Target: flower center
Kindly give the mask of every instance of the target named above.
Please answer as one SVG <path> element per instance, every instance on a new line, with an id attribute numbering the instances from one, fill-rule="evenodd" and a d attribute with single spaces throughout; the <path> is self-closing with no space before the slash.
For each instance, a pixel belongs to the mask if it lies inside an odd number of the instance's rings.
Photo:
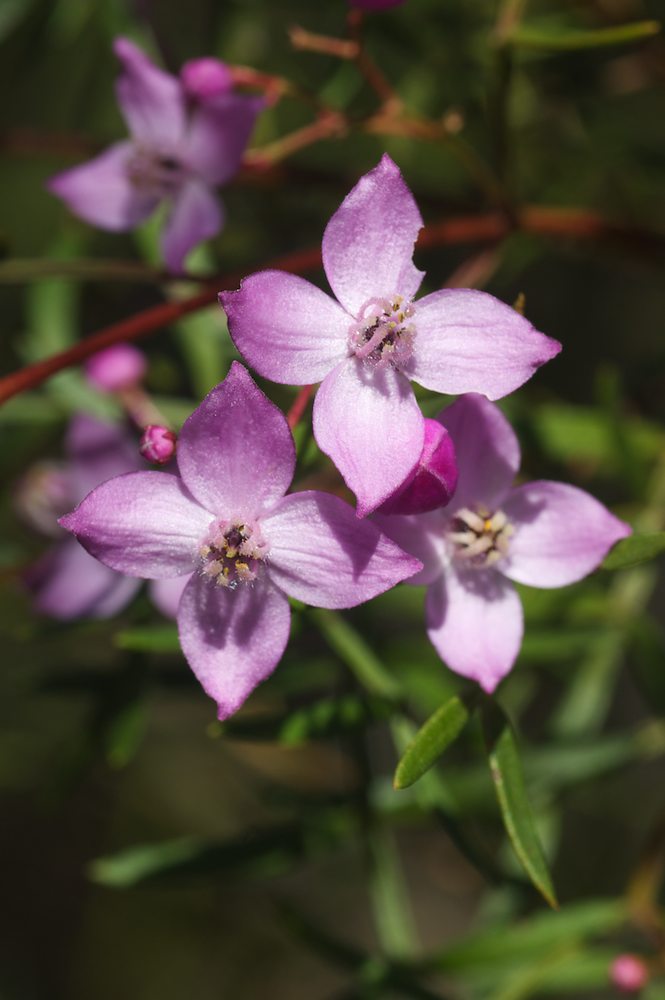
<path id="1" fill-rule="evenodd" d="M 458 563 L 468 568 L 485 568 L 495 564 L 507 555 L 509 547 L 509 540 L 514 530 L 503 511 L 491 512 L 479 504 L 474 508 L 460 508 L 448 524 L 447 537 L 453 549 L 453 556 Z"/>
<path id="2" fill-rule="evenodd" d="M 199 549 L 199 554 L 202 564 L 202 575 L 221 586 L 234 589 L 241 583 L 250 583 L 256 579 L 268 551 L 268 547 L 257 523 L 233 519 L 215 521 L 210 527 Z"/>
<path id="3" fill-rule="evenodd" d="M 147 194 L 162 198 L 172 195 L 182 184 L 186 175 L 186 167 L 179 159 L 168 153 L 162 153 L 138 147 L 134 152 L 129 161 L 127 167 L 129 177 L 133 185 Z"/>
<path id="4" fill-rule="evenodd" d="M 415 310 L 412 303 L 404 301 L 402 296 L 396 295 L 389 298 L 371 298 L 363 307 L 357 321 L 349 330 L 349 344 L 351 352 L 360 359 L 382 367 L 391 364 L 398 367 L 404 364 L 412 354 L 416 330 L 414 324 L 407 322 L 414 316 Z"/>

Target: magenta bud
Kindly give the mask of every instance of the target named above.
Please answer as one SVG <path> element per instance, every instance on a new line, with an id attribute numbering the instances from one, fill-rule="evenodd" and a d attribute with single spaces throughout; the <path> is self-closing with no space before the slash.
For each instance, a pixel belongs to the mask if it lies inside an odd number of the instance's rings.
<path id="1" fill-rule="evenodd" d="M 649 979 L 649 974 L 646 964 L 641 957 L 631 954 L 623 954 L 616 957 L 610 967 L 610 978 L 613 985 L 622 993 L 637 993 L 646 985 Z"/>
<path id="2" fill-rule="evenodd" d="M 419 514 L 446 506 L 451 499 L 457 486 L 458 472 L 455 452 L 452 440 L 445 427 L 435 420 L 426 418 L 424 444 L 418 464 L 406 480 L 378 509 L 382 514 Z"/>
<path id="3" fill-rule="evenodd" d="M 164 464 L 170 461 L 175 454 L 177 439 L 175 433 L 166 427 L 157 425 L 148 425 L 142 435 L 139 447 L 140 454 L 147 460 L 157 464 Z"/>
<path id="4" fill-rule="evenodd" d="M 89 358 L 84 367 L 87 380 L 96 388 L 106 392 L 116 392 L 137 385 L 143 378 L 147 370 L 147 361 L 145 356 L 139 349 L 127 344 L 118 344 L 101 351 Z"/>
<path id="5" fill-rule="evenodd" d="M 231 72 L 223 62 L 211 57 L 204 57 L 187 61 L 180 70 L 180 76 L 182 84 L 187 96 L 195 100 L 205 101 L 218 96 L 231 90 L 233 85 L 233 78 Z"/>

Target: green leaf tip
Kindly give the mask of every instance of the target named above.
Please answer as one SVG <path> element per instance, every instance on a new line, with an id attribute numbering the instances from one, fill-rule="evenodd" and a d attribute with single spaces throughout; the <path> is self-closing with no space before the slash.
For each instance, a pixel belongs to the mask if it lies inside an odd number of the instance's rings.
<path id="1" fill-rule="evenodd" d="M 406 749 L 396 768 L 392 786 L 397 790 L 402 790 L 415 783 L 426 771 L 430 769 L 441 755 L 454 741 L 461 732 L 470 717 L 470 708 L 456 695 L 434 712 L 418 731 Z"/>

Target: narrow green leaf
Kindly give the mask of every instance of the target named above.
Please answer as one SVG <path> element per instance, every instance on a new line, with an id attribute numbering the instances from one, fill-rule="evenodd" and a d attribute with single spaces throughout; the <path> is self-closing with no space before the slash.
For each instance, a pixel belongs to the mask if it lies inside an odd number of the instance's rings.
<path id="1" fill-rule="evenodd" d="M 117 648 L 131 651 L 146 652 L 178 652 L 180 648 L 177 629 L 175 625 L 168 624 L 155 626 L 127 629 L 117 633 L 114 638 L 114 642 Z"/>
<path id="2" fill-rule="evenodd" d="M 495 702 L 487 701 L 483 711 L 483 729 L 486 743 L 491 774 L 495 787 L 505 827 L 514 850 L 531 881 L 549 904 L 556 909 L 558 904 L 537 832 L 533 812 L 527 795 L 522 768 L 514 732 L 508 720 Z"/>
<path id="3" fill-rule="evenodd" d="M 433 766 L 436 761 L 461 732 L 469 718 L 469 710 L 460 697 L 455 696 L 443 705 L 424 723 L 408 746 L 397 766 L 394 778 L 394 789 L 404 789 L 415 783 L 421 776 Z"/>
<path id="4" fill-rule="evenodd" d="M 313 609 L 310 614 L 328 644 L 351 670 L 366 689 L 372 693 L 390 699 L 397 699 L 402 691 L 396 680 L 388 673 L 379 659 L 360 634 L 349 622 L 336 612 L 322 609 Z"/>
<path id="5" fill-rule="evenodd" d="M 657 532 L 652 534 L 632 535 L 619 541 L 612 549 L 601 565 L 601 569 L 612 570 L 627 568 L 655 558 L 665 551 L 665 532 Z"/>
<path id="6" fill-rule="evenodd" d="M 595 48 L 630 43 L 654 36 L 660 32 L 661 26 L 658 21 L 649 20 L 622 25 L 592 30 L 568 30 L 554 29 L 550 30 L 520 25 L 510 36 L 511 43 L 517 47 L 545 51 L 568 51 Z"/>

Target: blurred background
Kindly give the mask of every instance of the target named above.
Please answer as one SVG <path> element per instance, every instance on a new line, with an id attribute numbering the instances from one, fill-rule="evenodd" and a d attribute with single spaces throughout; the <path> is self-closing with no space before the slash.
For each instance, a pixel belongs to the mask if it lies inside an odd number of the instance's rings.
<path id="1" fill-rule="evenodd" d="M 278 670 L 223 727 L 180 654 L 173 626 L 160 617 L 144 592 L 113 620 L 57 623 L 35 612 L 20 577 L 47 545 L 17 512 L 17 486 L 34 462 L 62 459 L 65 427 L 77 411 L 121 419 L 117 400 L 94 391 L 75 367 L 14 398 L 0 409 L 1 468 L 0 867 L 2 881 L 1 1000 L 180 1000 L 350 1000 L 355 997 L 490 998 L 614 996 L 608 969 L 617 953 L 636 950 L 652 963 L 648 1000 L 665 998 L 665 930 L 657 907 L 665 836 L 665 650 L 662 567 L 656 560 L 552 592 L 522 590 L 528 626 L 522 655 L 499 696 L 517 728 L 526 785 L 562 909 L 552 912 L 532 888 L 507 843 L 478 724 L 472 720 L 436 769 L 407 791 L 392 790 L 393 767 L 416 725 L 464 685 L 442 665 L 423 632 L 423 590 L 403 587 L 343 617 L 295 609 L 292 642 Z M 114 99 L 113 38 L 126 34 L 174 73 L 186 59 L 207 55 L 292 82 L 293 90 L 261 115 L 246 164 L 222 194 L 229 220 L 223 233 L 190 258 L 195 275 L 242 274 L 285 252 L 317 248 L 327 219 L 356 180 L 387 150 L 401 168 L 431 229 L 453 220 L 499 219 L 495 236 L 430 239 L 416 253 L 430 292 L 446 283 L 473 284 L 522 307 L 535 326 L 564 343 L 563 353 L 503 405 L 521 439 L 525 476 L 567 480 L 593 493 L 642 532 L 665 528 L 665 38 L 652 28 L 630 32 L 623 25 L 665 20 L 663 0 L 532 0 L 527 5 L 480 0 L 412 0 L 348 26 L 346 0 L 188 0 L 3 0 L 0 4 L 0 90 L 5 95 L 0 136 L 2 367 L 8 373 L 152 305 L 195 294 L 195 282 L 167 280 L 159 269 L 156 219 L 130 234 L 103 233 L 75 219 L 43 186 L 52 174 L 85 159 L 126 133 Z M 215 304 L 158 331 L 141 345 L 149 357 L 148 390 L 176 428 L 227 370 L 234 355 L 221 310 Z M 341 39 L 360 32 L 366 52 L 404 103 L 408 127 L 380 115 L 381 101 L 357 62 L 289 40 L 292 27 Z M 312 443 L 307 415 L 298 430 L 300 481 L 333 491 L 341 485 Z M 341 113 L 345 134 L 288 149 L 278 143 L 315 120 L 318 107 Z M 265 386 L 277 403 L 290 406 L 295 390 Z M 521 17 L 509 43 L 500 33 L 506 17 Z M 442 400 L 423 391 L 422 408 L 434 415 Z"/>

